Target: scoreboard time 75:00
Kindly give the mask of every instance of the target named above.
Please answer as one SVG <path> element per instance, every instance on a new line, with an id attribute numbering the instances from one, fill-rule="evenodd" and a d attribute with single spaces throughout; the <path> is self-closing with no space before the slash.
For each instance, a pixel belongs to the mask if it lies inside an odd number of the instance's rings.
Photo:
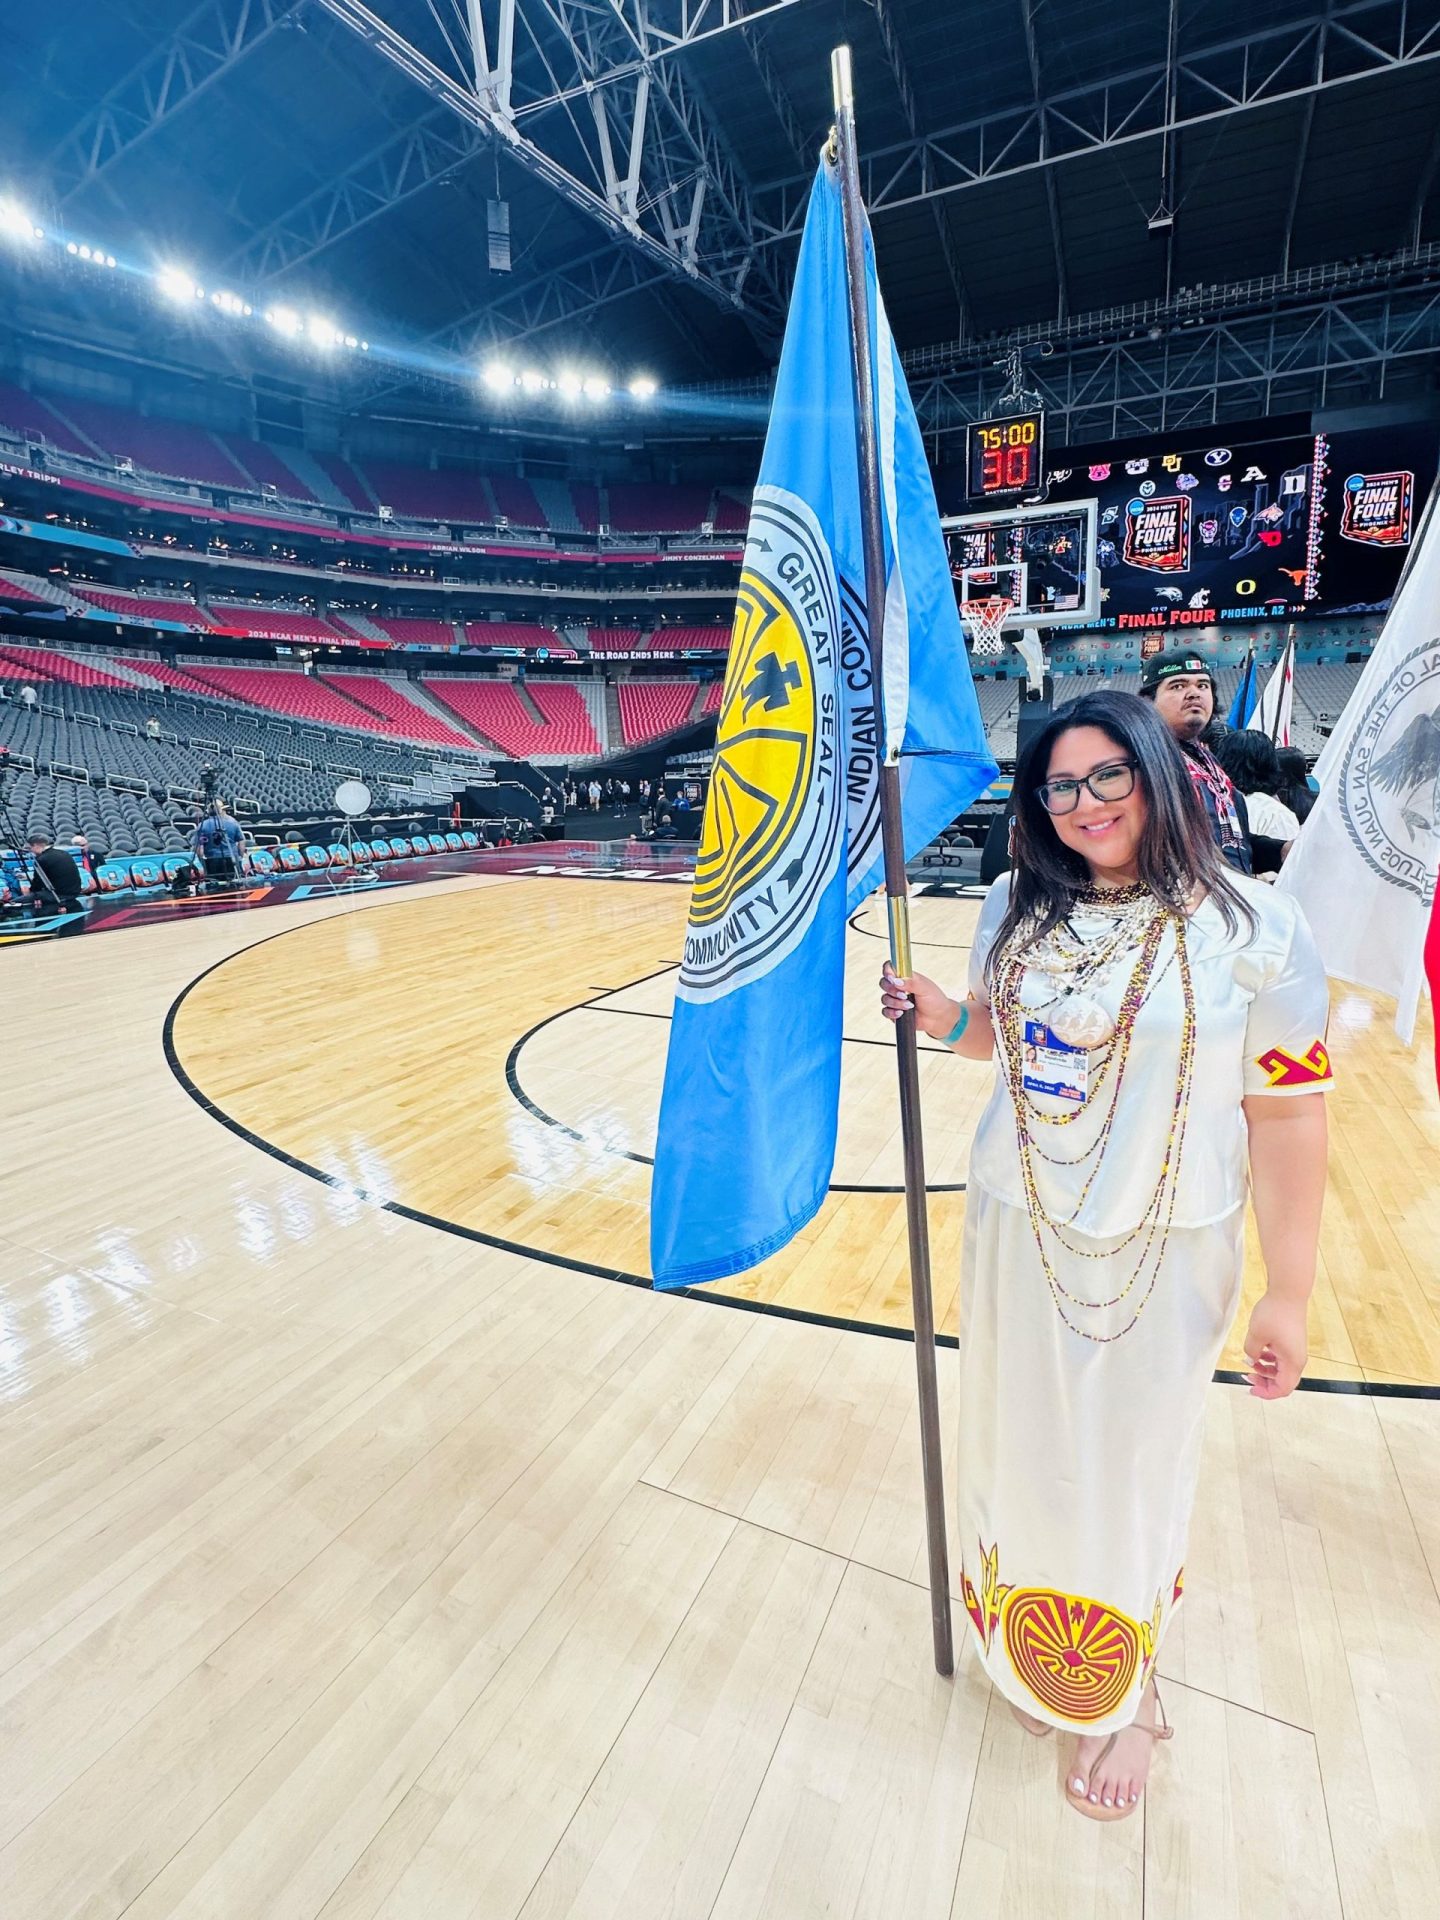
<path id="1" fill-rule="evenodd" d="M 1041 486 L 1043 470 L 1043 412 L 1026 412 L 970 423 L 967 432 L 967 492 L 970 498 L 1010 498 L 1037 492 Z"/>

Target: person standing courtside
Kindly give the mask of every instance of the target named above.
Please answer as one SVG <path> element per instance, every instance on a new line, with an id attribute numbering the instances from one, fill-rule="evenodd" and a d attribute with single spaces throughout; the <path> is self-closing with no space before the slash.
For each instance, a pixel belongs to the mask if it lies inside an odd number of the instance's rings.
<path id="1" fill-rule="evenodd" d="M 79 867 L 69 852 L 52 844 L 47 835 L 33 834 L 28 842 L 33 868 L 30 890 L 36 913 L 42 915 L 54 912 L 68 914 L 80 912 L 83 884 Z"/>
<path id="2" fill-rule="evenodd" d="M 1252 872 L 1250 837 L 1243 801 L 1238 800 L 1233 785 L 1203 739 L 1215 716 L 1215 687 L 1212 668 L 1204 658 L 1190 649 L 1175 649 L 1154 654 L 1142 663 L 1140 695 L 1152 702 L 1184 753 L 1191 779 L 1206 811 L 1213 838 L 1223 858 L 1233 867 L 1247 874 Z"/>

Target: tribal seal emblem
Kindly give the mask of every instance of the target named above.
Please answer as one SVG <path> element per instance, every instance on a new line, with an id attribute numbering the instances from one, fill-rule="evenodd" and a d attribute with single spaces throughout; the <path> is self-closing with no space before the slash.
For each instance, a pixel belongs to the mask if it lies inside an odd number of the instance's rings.
<path id="1" fill-rule="evenodd" d="M 1383 878 L 1428 902 L 1434 891 L 1437 840 L 1440 836 L 1440 640 L 1430 639 L 1411 651 L 1374 694 L 1345 752 L 1339 777 L 1341 813 L 1351 840 L 1371 868 Z"/>
<path id="2" fill-rule="evenodd" d="M 841 601 L 833 555 L 809 506 L 782 489 L 763 484 L 754 496 L 677 992 L 690 1001 L 714 1000 L 767 974 L 793 951 L 811 924 L 821 895 L 837 870 L 846 818 L 836 663 L 842 643 Z"/>

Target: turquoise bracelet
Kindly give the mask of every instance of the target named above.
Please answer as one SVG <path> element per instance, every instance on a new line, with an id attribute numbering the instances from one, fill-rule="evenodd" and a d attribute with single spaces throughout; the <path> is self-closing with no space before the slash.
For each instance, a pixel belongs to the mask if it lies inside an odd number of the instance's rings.
<path id="1" fill-rule="evenodd" d="M 953 1048 L 959 1041 L 967 1030 L 970 1018 L 968 1004 L 962 1003 L 959 1018 L 949 1033 L 939 1043 L 947 1048 Z"/>

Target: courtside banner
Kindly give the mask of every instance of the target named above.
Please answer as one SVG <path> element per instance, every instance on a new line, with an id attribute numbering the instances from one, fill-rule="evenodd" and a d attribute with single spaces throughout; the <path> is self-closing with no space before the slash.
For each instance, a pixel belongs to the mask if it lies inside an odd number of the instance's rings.
<path id="1" fill-rule="evenodd" d="M 886 564 L 884 731 L 866 622 L 855 421 L 840 192 L 834 169 L 822 161 L 811 196 L 745 553 L 669 1044 L 652 1188 L 651 1257 L 656 1286 L 674 1289 L 743 1272 L 780 1248 L 817 1213 L 830 1182 L 838 1120 L 846 917 L 882 878 L 878 770 L 884 754 L 900 762 L 906 853 L 920 850 L 996 777 L 976 702 L 923 443 L 878 292 L 868 232 L 866 246 Z"/>

